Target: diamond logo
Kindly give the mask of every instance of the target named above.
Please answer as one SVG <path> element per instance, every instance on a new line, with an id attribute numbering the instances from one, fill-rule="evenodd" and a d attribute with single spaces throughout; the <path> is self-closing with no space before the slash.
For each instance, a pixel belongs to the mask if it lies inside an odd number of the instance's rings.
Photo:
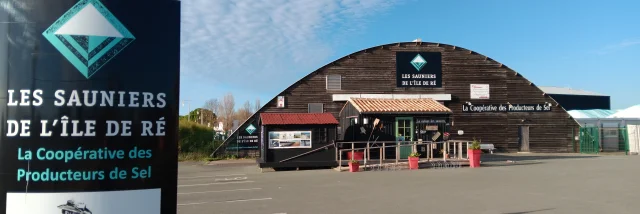
<path id="1" fill-rule="evenodd" d="M 415 67 L 417 71 L 420 71 L 427 63 L 427 61 L 419 54 L 418 53 L 410 63 Z"/>
<path id="2" fill-rule="evenodd" d="M 245 129 L 249 134 L 253 134 L 256 130 L 256 129 L 252 124 L 248 124 L 250 125 Z"/>
<path id="3" fill-rule="evenodd" d="M 131 43 L 135 38 L 109 10 L 98 0 L 81 0 L 43 32 L 43 36 L 72 64 L 88 79 Z"/>

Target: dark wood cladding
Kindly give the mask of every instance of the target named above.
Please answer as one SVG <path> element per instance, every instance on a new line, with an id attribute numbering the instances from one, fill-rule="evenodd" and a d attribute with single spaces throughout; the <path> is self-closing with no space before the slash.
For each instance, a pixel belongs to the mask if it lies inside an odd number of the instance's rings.
<path id="1" fill-rule="evenodd" d="M 354 94 L 358 93 L 375 94 L 452 94 L 452 100 L 444 104 L 454 112 L 451 118 L 452 139 L 463 140 L 471 140 L 474 136 L 486 143 L 492 143 L 500 150 L 510 152 L 518 151 L 519 146 L 518 131 L 520 125 L 528 125 L 530 129 L 530 152 L 574 152 L 572 130 L 579 125 L 570 115 L 549 96 L 544 94 L 536 85 L 531 83 L 520 74 L 492 59 L 466 49 L 448 45 L 429 43 L 416 43 L 412 42 L 380 46 L 361 51 L 344 57 L 313 72 L 278 95 L 286 96 L 286 108 L 276 108 L 276 98 L 267 103 L 259 112 L 307 112 L 308 103 L 324 103 L 324 111 L 332 113 L 337 119 L 345 103 L 332 101 L 332 94 Z M 396 88 L 395 55 L 397 51 L 437 51 L 442 53 L 442 88 Z M 466 101 L 476 104 L 541 104 L 547 102 L 552 104 L 552 112 L 520 113 L 463 113 L 461 107 Z M 470 84 L 490 84 L 490 100 L 470 100 Z M 325 90 L 325 75 L 338 74 L 342 76 L 342 90 Z M 457 130 L 463 130 L 465 135 L 457 136 Z"/>

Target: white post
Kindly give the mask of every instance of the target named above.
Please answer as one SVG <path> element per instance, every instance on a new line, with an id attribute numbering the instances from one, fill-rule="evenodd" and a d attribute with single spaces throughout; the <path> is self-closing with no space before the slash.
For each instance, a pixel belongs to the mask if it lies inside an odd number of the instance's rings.
<path id="1" fill-rule="evenodd" d="M 382 160 L 386 160 L 386 143 L 383 143 L 382 154 L 381 158 Z"/>
<path id="2" fill-rule="evenodd" d="M 342 153 L 341 151 L 337 152 L 339 153 L 339 164 L 338 169 L 341 173 L 342 169 L 341 171 L 342 159 Z M 337 148 L 336 148 L 337 150 L 339 149 Z"/>

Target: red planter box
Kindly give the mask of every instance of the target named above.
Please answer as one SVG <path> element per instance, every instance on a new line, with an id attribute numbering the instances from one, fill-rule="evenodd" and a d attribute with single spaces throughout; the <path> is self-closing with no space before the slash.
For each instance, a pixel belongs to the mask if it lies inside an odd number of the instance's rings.
<path id="1" fill-rule="evenodd" d="M 364 160 L 364 152 L 347 152 L 347 158 L 348 160 L 352 160 L 352 156 L 353 156 L 353 160 Z M 352 154 L 353 153 L 355 154 Z"/>
<path id="2" fill-rule="evenodd" d="M 475 168 L 480 167 L 480 162 L 481 152 L 482 154 L 481 150 L 477 149 L 479 150 L 468 150 L 470 166 L 470 168 Z"/>
<path id="3" fill-rule="evenodd" d="M 419 157 L 408 157 L 409 163 L 409 168 L 410 170 L 414 170 L 418 169 L 418 165 Z"/>
<path id="4" fill-rule="evenodd" d="M 350 172 L 358 172 L 359 170 L 359 163 L 353 163 L 349 162 L 349 168 Z"/>

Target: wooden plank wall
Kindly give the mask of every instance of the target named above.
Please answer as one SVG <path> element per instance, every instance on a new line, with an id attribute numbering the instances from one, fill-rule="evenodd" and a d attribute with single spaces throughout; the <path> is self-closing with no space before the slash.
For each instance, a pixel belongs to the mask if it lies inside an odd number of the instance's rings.
<path id="1" fill-rule="evenodd" d="M 262 108 L 259 112 L 293 112 L 302 113 L 307 112 L 307 103 L 324 103 L 324 111 L 332 113 L 338 119 L 345 102 L 332 102 L 332 94 L 366 93 L 439 94 L 452 94 L 452 101 L 444 103 L 454 112 L 452 131 L 452 135 L 457 134 L 457 130 L 464 130 L 464 136 L 455 136 L 455 139 L 469 139 L 476 137 L 487 143 L 492 143 L 500 150 L 510 152 L 518 152 L 518 127 L 523 124 L 522 119 L 530 120 L 530 148 L 532 152 L 573 152 L 572 129 L 578 126 L 577 122 L 570 118 L 569 114 L 559 106 L 557 108 L 555 101 L 518 73 L 492 59 L 466 49 L 448 45 L 429 43 L 416 43 L 410 42 L 375 47 L 346 56 L 315 71 L 299 82 L 295 83 L 281 94 L 276 94 L 273 99 Z M 442 88 L 396 88 L 395 55 L 396 51 L 438 51 L 442 53 Z M 474 104 L 537 104 L 548 102 L 553 105 L 552 112 L 526 113 L 461 113 L 461 106 L 468 101 Z M 470 100 L 470 84 L 490 84 L 490 100 Z M 329 74 L 342 74 L 342 90 L 326 91 L 325 78 Z M 277 95 L 286 95 L 286 108 L 276 108 Z"/>

